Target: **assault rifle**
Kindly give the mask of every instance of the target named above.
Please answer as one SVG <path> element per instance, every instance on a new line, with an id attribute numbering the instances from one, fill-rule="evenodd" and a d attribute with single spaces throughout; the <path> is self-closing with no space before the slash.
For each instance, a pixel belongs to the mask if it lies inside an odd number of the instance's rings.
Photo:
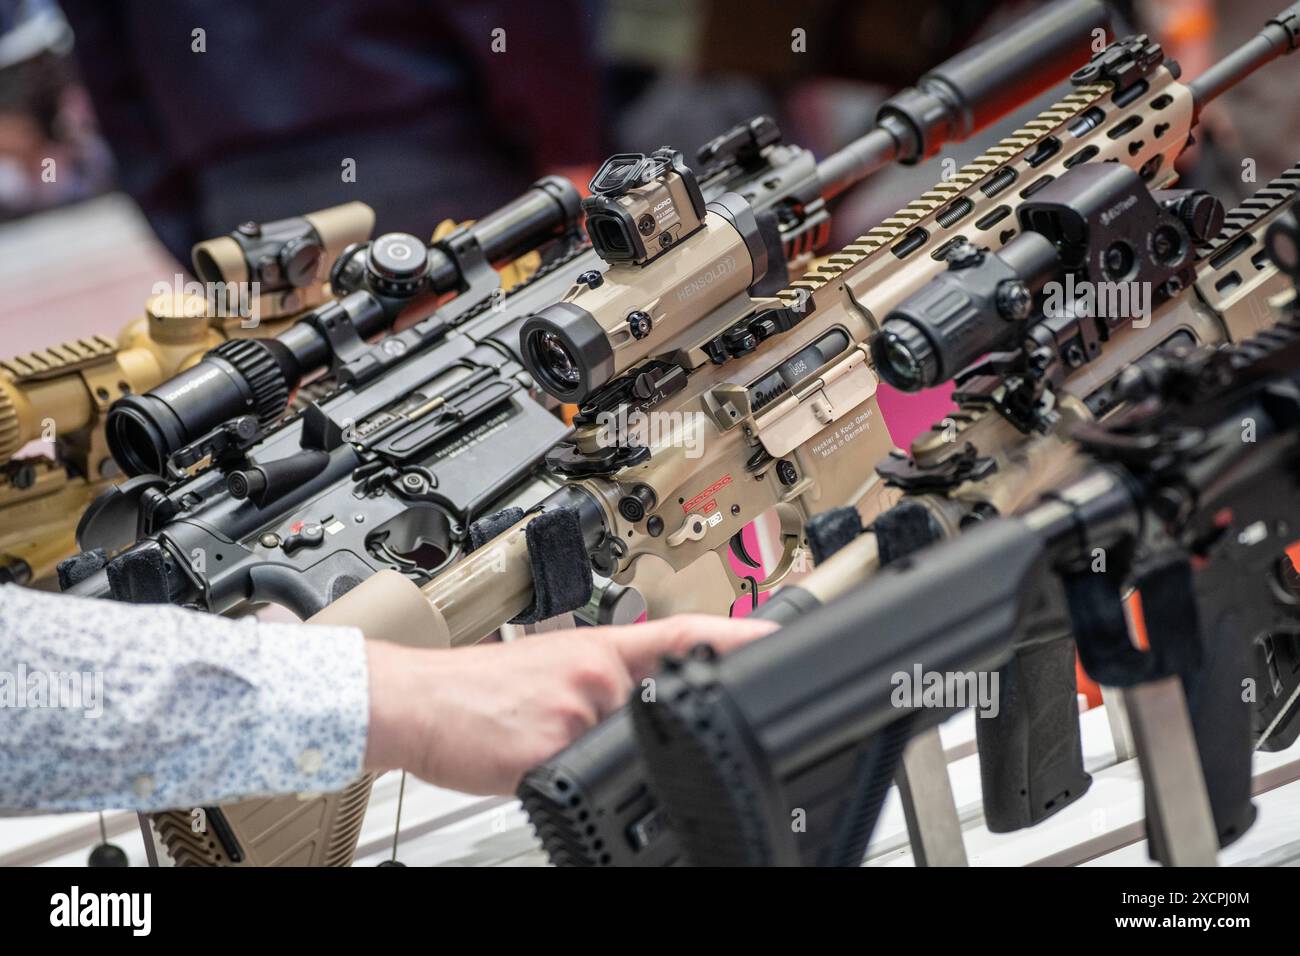
<path id="1" fill-rule="evenodd" d="M 1091 202 L 1136 198 L 1129 218 L 1110 229 L 1087 229 L 1089 247 L 1108 248 L 1120 241 L 1142 247 L 1164 228 L 1177 232 L 1184 254 L 1175 261 L 1143 263 L 1144 281 L 1165 286 L 1178 273 L 1179 290 L 1156 309 L 1144 329 L 1122 319 L 1076 312 L 1022 323 L 1018 351 L 995 355 L 961 376 L 956 410 L 913 444 L 912 456 L 891 455 L 878 470 L 901 494 L 898 504 L 878 515 L 864 534 L 859 510 L 845 506 L 813 517 L 806 531 L 818 568 L 777 593 L 755 613 L 787 623 L 856 588 L 883 565 L 997 514 L 1009 514 L 1070 475 L 1078 465 L 1067 431 L 1077 423 L 1093 421 L 1119 407 L 1115 383 L 1137 357 L 1182 343 L 1240 341 L 1279 318 L 1269 302 L 1289 289 L 1286 279 L 1260 252 L 1266 232 L 1282 218 L 1300 186 L 1300 164 L 1273 181 L 1228 215 L 1215 239 L 1196 245 L 1175 211 L 1207 202 L 1205 195 L 1175 192 L 1148 195 L 1130 169 L 1107 164 L 1074 169 L 1021 208 L 1022 221 L 1050 227 L 1057 244 L 1029 227 L 1016 242 L 1043 250 L 1042 269 L 1064 249 L 1057 227 L 1083 226 Z M 977 722 L 986 823 L 996 833 L 1033 825 L 1083 795 L 1091 781 L 1083 769 L 1075 700 L 1074 651 L 1063 609 L 1044 608 L 1033 637 L 999 676 L 999 716 Z M 595 837 L 618 851 L 609 854 L 612 862 L 646 864 L 675 860 L 677 851 L 636 759 L 626 715 L 614 718 L 529 775 L 520 794 L 554 860 L 593 859 L 559 800 L 579 794 L 578 808 L 599 821 Z M 1256 711 L 1261 725 L 1271 722 L 1291 690 L 1294 651 L 1280 641 L 1266 653 L 1272 672 Z M 989 263 L 962 263 L 936 278 L 909 302 L 933 301 L 933 291 L 983 294 L 997 289 L 977 273 Z M 1290 720 L 1272 729 L 1266 748 L 1287 746 L 1300 727 Z M 1032 390 L 1033 401 L 1006 400 L 1009 389 Z M 985 303 L 1003 327 L 994 293 Z M 1024 409 L 1036 410 L 1033 423 L 1023 418 Z M 1023 373 L 1033 368 L 1032 389 Z"/>
<path id="2" fill-rule="evenodd" d="M 948 375 L 982 353 L 1023 335 L 1028 339 L 1020 367 L 997 355 L 963 382 L 959 411 L 913 448 L 929 470 L 889 457 L 887 449 L 862 448 L 863 463 L 890 458 L 880 482 L 909 494 L 946 489 L 970 498 L 964 507 L 981 516 L 1032 498 L 1028 480 L 1050 481 L 1070 458 L 1059 430 L 1076 419 L 1106 413 L 1110 381 L 1133 360 L 1168 341 L 1237 341 L 1272 320 L 1266 301 L 1284 282 L 1253 247 L 1296 184 L 1295 172 L 1281 178 L 1228 217 L 1228 229 L 1206 244 L 1223 220 L 1221 207 L 1203 193 L 1164 191 L 1172 156 L 1148 157 L 1141 151 L 1170 133 L 1179 101 L 1193 114 L 1210 90 L 1224 89 L 1223 65 L 1211 68 L 1200 81 L 1151 88 L 1164 71 L 1144 37 L 1116 43 L 1077 74 L 1079 81 L 1095 78 L 1094 68 L 1141 51 L 1151 73 L 1129 79 L 1150 101 L 1122 87 L 1106 99 L 1136 107 L 1133 115 L 1102 118 L 1080 103 L 1077 116 L 1037 122 L 963 171 L 968 187 L 956 197 L 941 184 L 927 202 L 904 209 L 872 244 L 831 260 L 831 268 L 794 285 L 819 297 L 828 323 L 868 322 L 859 349 L 880 356 L 882 375 L 910 368 L 900 348 L 881 341 L 927 302 L 936 304 L 933 326 L 951 323 L 949 342 L 970 342 L 977 298 L 985 340 L 947 363 Z M 520 794 L 554 862 L 663 864 L 681 856 L 635 757 L 626 715 L 620 715 L 526 777 Z M 992 826 L 1006 830 L 1028 825 L 1079 797 L 1089 782 L 1078 755 L 1072 649 L 1062 640 L 1019 662 L 1026 670 L 1000 723 L 983 728 L 986 808 Z M 1074 308 L 1032 324 L 1036 293 L 1051 276 L 1078 276 L 1082 284 L 1140 280 L 1154 288 L 1157 310 L 1150 327 L 1080 315 Z M 1295 42 L 1298 19 L 1294 10 L 1272 21 L 1260 37 L 1228 58 L 1238 79 Z M 914 247 L 919 234 L 951 265 L 931 258 L 911 262 L 926 278 L 898 295 L 906 265 L 887 272 L 870 254 Z M 889 493 L 878 487 L 876 501 L 842 497 L 857 510 L 836 515 L 842 528 L 862 530 L 858 512 L 880 513 Z M 1111 157 L 1094 141 L 1067 153 L 1062 143 L 1100 129 L 1103 144 L 1141 129 L 1147 130 Z M 815 553 L 829 554 L 837 527 L 812 521 L 806 536 Z M 786 589 L 759 614 L 801 613 L 803 591 Z M 998 205 L 994 234 L 966 238 L 989 205 Z M 826 401 L 834 372 L 800 391 L 803 402 Z M 879 564 L 875 536 L 865 536 L 855 549 L 859 561 Z M 1012 220 L 1011 183 L 1029 181 Z M 962 518 L 949 504 L 940 527 L 955 528 Z M 1135 212 L 1112 219 L 1106 196 Z M 957 277 L 970 275 L 962 295 L 948 299 Z M 935 345 L 923 370 L 937 383 Z M 1047 156 L 1037 167 L 1053 170 L 1038 176 L 1027 156 Z M 1088 160 L 1110 158 L 1133 173 Z M 824 328 L 816 311 L 800 324 Z M 854 282 L 858 268 L 871 276 L 877 283 Z M 861 481 L 867 467 L 843 468 Z M 829 589 L 833 572 L 815 575 Z M 1128 247 L 1127 263 L 1110 262 Z M 1031 725 L 1041 737 L 1026 746 Z M 931 341 L 918 335 L 917 354 Z M 861 576 L 835 581 L 844 587 Z M 1139 178 L 1154 192 L 1136 188 Z"/>
<path id="3" fill-rule="evenodd" d="M 1151 354 L 1121 375 L 1113 391 L 1125 407 L 1104 424 L 1080 423 L 1071 432 L 1082 453 L 1080 471 L 1016 516 L 985 519 L 956 538 L 890 564 L 833 602 L 723 660 L 702 650 L 659 675 L 657 703 L 631 702 L 632 717 L 651 781 L 670 813 L 691 863 L 858 865 L 907 740 L 952 712 L 892 698 L 895 675 L 919 666 L 942 674 L 1003 670 L 1037 633 L 1043 607 L 1064 606 L 1087 673 L 1108 686 L 1155 689 L 1180 705 L 1146 731 L 1154 737 L 1139 755 L 1147 785 L 1147 816 L 1152 855 L 1169 863 L 1189 862 L 1198 849 L 1170 837 L 1169 819 L 1201 804 L 1210 846 L 1235 840 L 1251 824 L 1250 763 L 1254 743 L 1242 684 L 1251 673 L 1252 645 L 1271 636 L 1300 634 L 1285 552 L 1300 516 L 1296 471 L 1300 462 L 1300 325 L 1294 317 L 1238 345 L 1192 347 L 1182 344 Z M 1159 782 L 1163 739 L 1185 721 L 1189 709 L 1207 790 L 1184 779 L 1176 795 Z M 1123 605 L 1129 587 L 1140 594 L 1149 648 L 1131 642 Z M 809 807 L 807 832 L 792 833 L 790 811 Z M 1294 267 L 1296 224 L 1285 222 Z M 1197 718 L 1212 712 L 1216 727 Z"/>
<path id="4" fill-rule="evenodd" d="M 127 325 L 116 340 L 95 335 L 0 361 L 0 582 L 40 583 L 54 576 L 56 564 L 76 552 L 75 528 L 84 509 L 120 476 L 105 441 L 105 416 L 113 400 L 125 394 L 147 391 L 187 367 L 224 340 L 276 333 L 327 299 L 328 268 L 346 246 L 369 238 L 374 214 L 364 203 L 355 202 L 289 219 L 265 223 L 245 223 L 232 235 L 198 243 L 193 250 L 196 273 L 214 294 L 179 290 L 150 297 L 143 316 Z M 48 441 L 52 454 L 15 458 L 19 450 L 38 437 Z M 254 281 L 260 294 L 251 296 Z"/>
<path id="5" fill-rule="evenodd" d="M 412 235 L 394 232 L 343 250 L 330 277 L 337 297 L 273 338 L 248 339 L 220 346 L 177 377 L 144 394 L 126 396 L 110 408 L 107 430 L 111 450 L 131 479 L 103 494 L 82 519 L 77 538 L 86 551 L 75 572 L 77 592 L 136 601 L 170 601 L 224 613 L 247 603 L 276 603 L 307 617 L 374 570 L 390 566 L 419 577 L 455 557 L 458 520 L 504 493 L 530 466 L 520 436 L 543 449 L 566 431 L 562 423 L 528 395 L 528 381 L 508 348 L 511 311 L 496 305 L 533 292 L 582 254 L 577 190 L 565 180 L 549 176 L 502 209 L 429 245 Z M 541 264 L 527 281 L 507 292 L 493 262 L 511 262 L 541 252 Z M 286 418 L 291 393 L 323 372 L 333 388 Z M 451 294 L 433 313 L 397 332 L 392 325 L 410 306 Z M 447 460 L 436 476 L 424 468 L 431 452 Z M 508 421 L 523 427 L 509 447 L 501 435 Z"/>
<path id="6" fill-rule="evenodd" d="M 997 257 L 965 252 L 945 274 L 887 318 L 873 344 L 884 348 L 891 331 L 934 327 L 936 295 L 957 294 L 934 340 L 942 348 L 971 333 L 961 348 L 986 340 L 988 357 L 957 375 L 956 411 L 913 443 L 911 456 L 896 454 L 877 468 L 884 480 L 904 492 L 898 504 L 875 519 L 865 535 L 858 514 L 842 509 L 817 517 L 810 532 L 819 569 L 764 609 L 773 619 L 789 620 L 855 587 L 873 570 L 997 515 L 1010 514 L 1070 477 L 1077 466 L 1070 430 L 1111 416 L 1126 403 L 1125 378 L 1134 362 L 1179 346 L 1242 341 L 1282 318 L 1273 305 L 1291 293 L 1291 285 L 1264 251 L 1264 238 L 1285 219 L 1300 182 L 1298 164 L 1228 214 L 1223 231 L 1193 247 L 1177 223 L 1212 222 L 1219 216 L 1208 197 L 1185 191 L 1164 194 L 1164 222 L 1157 203 L 1130 205 L 1126 213 L 1104 225 L 1096 207 L 1089 218 L 1086 201 L 1105 198 L 1107 181 L 1119 185 L 1122 171 L 1100 168 L 1078 183 L 1083 206 L 1056 206 L 1046 189 L 1021 212 L 1027 229 L 1013 244 L 1054 235 L 1058 254 L 1053 280 L 1060 288 L 1060 265 L 1073 256 L 1080 287 L 1105 287 L 1107 265 L 1131 269 L 1121 280 L 1151 293 L 1147 317 L 1073 305 L 1058 313 L 1020 322 L 996 300 L 1023 281 L 990 274 L 1010 266 L 1009 246 Z M 1074 680 L 1075 650 L 1065 606 L 1044 605 L 1026 629 L 1026 640 L 999 676 L 999 717 L 977 722 L 986 824 L 995 833 L 1035 825 L 1082 795 L 1091 781 L 1082 764 Z M 1288 747 L 1300 732 L 1294 711 L 1281 713 L 1297 686 L 1297 647 L 1284 635 L 1261 635 L 1258 651 L 1258 695 L 1253 710 L 1258 745 L 1269 750 Z M 1209 768 L 1229 749 L 1218 738 L 1232 723 L 1208 707 L 1192 709 L 1203 763 Z M 1224 844 L 1238 834 L 1233 796 L 1216 785 L 1229 776 L 1212 772 L 1209 794 Z M 1088 236 L 1085 244 L 1071 248 L 1059 226 Z M 1118 260 L 1128 248 L 1152 250 L 1126 266 Z M 991 330 L 990 318 L 1002 326 L 993 337 L 979 334 Z M 909 371 L 919 367 L 900 357 L 899 366 Z M 1174 241 L 1186 254 L 1169 257 Z"/>
<path id="7" fill-rule="evenodd" d="M 594 195 L 583 204 L 594 244 L 585 248 L 574 231 L 580 210 L 574 190 L 553 179 L 542 181 L 519 201 L 426 250 L 414 237 L 395 233 L 344 251 L 330 277 L 339 298 L 280 335 L 218 350 L 154 392 L 119 399 L 110 412 L 109 439 L 117 461 L 134 478 L 103 498 L 82 522 L 81 544 L 88 549 L 139 539 L 104 571 L 78 586 L 78 593 L 108 595 L 110 572 L 121 597 L 142 596 L 226 611 L 245 601 L 280 603 L 307 617 L 371 571 L 390 567 L 426 581 L 471 546 L 471 523 L 501 501 L 566 433 L 528 394 L 535 380 L 521 366 L 520 325 L 576 290 L 642 302 L 663 301 L 684 272 L 744 274 L 744 287 L 781 286 L 824 239 L 830 222 L 825 200 L 892 160 L 913 161 L 969 134 L 1062 75 L 1061 55 L 1084 50 L 1103 9 L 1095 2 L 1072 0 L 939 68 L 882 106 L 878 128 L 819 164 L 808 151 L 782 142 L 776 125 L 762 117 L 729 131 L 701 149 L 699 178 L 674 151 L 612 158 L 592 181 Z M 503 296 L 485 262 L 550 242 L 556 245 L 533 280 Z M 286 423 L 276 425 L 293 388 L 328 367 L 341 387 Z M 458 290 L 458 295 L 410 328 L 366 343 L 421 297 Z M 688 327 L 714 310 L 711 294 L 671 296 L 673 321 Z M 635 248 L 637 264 L 601 272 L 602 259 L 623 263 Z"/>
<path id="8" fill-rule="evenodd" d="M 1072 0 L 986 46 L 957 57 L 884 106 L 878 129 L 819 164 L 807 151 L 782 143 L 774 124 L 761 118 L 722 135 L 702 149 L 700 178 L 670 149 L 648 157 L 615 157 L 597 175 L 586 207 L 593 249 L 568 241 L 531 282 L 501 298 L 476 293 L 490 286 L 461 279 L 455 323 L 445 307 L 411 328 L 341 357 L 336 345 L 388 327 L 392 311 L 383 300 L 401 290 L 381 237 L 364 257 L 346 256 L 333 274 L 340 293 L 357 274 L 362 287 L 291 331 L 247 349 L 247 356 L 217 355 L 183 379 L 116 407 L 115 449 L 126 468 L 139 473 L 83 521 L 83 545 L 136 533 L 141 539 L 100 569 L 94 556 L 73 592 L 135 600 L 169 600 L 226 612 L 245 602 L 272 601 L 304 616 L 361 602 L 375 589 L 396 590 L 388 606 L 400 606 L 402 590 L 387 573 L 348 603 L 350 590 L 385 569 L 421 583 L 451 565 L 485 534 L 473 521 L 493 505 L 537 499 L 544 455 L 566 431 L 529 392 L 532 380 L 519 365 L 519 324 L 577 287 L 654 300 L 686 271 L 729 261 L 748 286 L 780 288 L 826 236 L 828 199 L 891 160 L 913 161 L 973 132 L 1059 78 L 1073 55 L 1081 56 L 1102 11 L 1098 4 Z M 188 862 L 348 862 L 369 789 L 368 778 L 343 793 L 308 801 L 253 801 L 207 813 L 219 840 L 193 838 L 183 814 L 159 819 L 165 841 Z M 522 605 L 500 616 L 495 565 L 476 564 L 489 586 L 468 592 L 453 633 L 430 608 L 424 626 L 376 634 L 446 643 L 476 640 L 509 618 L 534 621 L 559 612 L 542 600 L 524 619 Z M 343 387 L 280 426 L 268 427 L 262 408 L 279 408 L 292 384 L 324 364 L 334 367 Z M 432 263 L 455 252 L 445 243 L 427 257 L 406 255 L 402 261 L 421 267 L 413 294 L 427 290 L 432 276 L 457 273 Z M 714 308 L 707 295 L 675 299 L 674 316 L 687 326 Z M 597 269 L 602 259 L 637 262 L 621 280 Z M 370 634 L 380 619 L 369 605 L 364 620 Z M 288 814 L 294 825 L 256 829 Z M 592 597 L 589 570 L 585 589 L 571 611 Z"/>

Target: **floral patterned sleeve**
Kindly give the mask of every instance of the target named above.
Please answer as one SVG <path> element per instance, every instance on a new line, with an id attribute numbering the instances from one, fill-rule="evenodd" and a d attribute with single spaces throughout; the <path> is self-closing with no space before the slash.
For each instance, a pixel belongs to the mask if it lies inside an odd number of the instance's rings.
<path id="1" fill-rule="evenodd" d="M 227 619 L 164 605 L 131 605 L 35 591 L 0 585 L 0 809 L 66 811 L 116 808 L 150 810 L 207 805 L 247 795 L 336 790 L 361 773 L 369 719 L 369 688 L 364 643 L 360 630 Z"/>

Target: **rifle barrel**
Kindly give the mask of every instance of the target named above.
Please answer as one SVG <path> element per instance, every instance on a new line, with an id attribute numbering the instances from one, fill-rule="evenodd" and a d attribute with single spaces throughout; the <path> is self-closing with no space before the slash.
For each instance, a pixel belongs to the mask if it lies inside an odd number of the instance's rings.
<path id="1" fill-rule="evenodd" d="M 847 145 L 818 163 L 818 173 L 824 199 L 830 200 L 894 161 L 899 155 L 899 143 L 886 129 L 878 127 Z"/>
<path id="2" fill-rule="evenodd" d="M 1204 106 L 1269 62 L 1296 49 L 1300 44 L 1300 3 L 1295 3 L 1271 18 L 1259 34 L 1206 70 L 1188 85 L 1192 92 L 1197 117 Z"/>
<path id="3" fill-rule="evenodd" d="M 818 164 L 825 199 L 829 200 L 891 162 L 913 163 L 935 155 L 945 144 L 962 141 L 1068 76 L 1089 55 L 1094 31 L 1107 27 L 1107 9 L 1099 0 L 1060 0 L 1032 17 L 960 53 L 923 75 L 915 85 L 886 100 L 877 113 L 876 128 Z"/>

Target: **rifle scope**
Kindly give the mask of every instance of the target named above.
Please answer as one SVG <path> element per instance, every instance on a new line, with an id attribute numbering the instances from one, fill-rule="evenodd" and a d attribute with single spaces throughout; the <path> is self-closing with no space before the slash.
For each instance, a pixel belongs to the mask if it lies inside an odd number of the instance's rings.
<path id="1" fill-rule="evenodd" d="M 591 180 L 592 195 L 582 201 L 594 250 L 612 266 L 607 272 L 585 271 L 562 300 L 529 317 L 521 328 L 521 350 L 525 365 L 544 389 L 564 402 L 579 402 L 621 372 L 649 356 L 667 340 L 742 293 L 766 275 L 769 251 L 752 208 L 739 194 L 725 193 L 706 205 L 694 172 L 685 164 L 680 153 L 666 146 L 649 156 L 619 154 L 606 161 Z"/>
<path id="2" fill-rule="evenodd" d="M 262 428 L 274 423 L 285 411 L 292 391 L 305 379 L 329 367 L 336 359 L 331 342 L 349 325 L 356 338 L 366 340 L 389 329 L 403 307 L 415 298 L 463 289 L 461 266 L 453 252 L 439 244 L 428 246 L 415 235 L 390 232 L 340 258 L 335 270 L 363 258 L 364 273 L 358 290 L 320 307 L 274 338 L 250 338 L 229 341 L 210 351 L 195 366 L 144 394 L 127 396 L 112 404 L 106 419 L 107 442 L 114 458 L 128 475 L 164 474 L 169 456 L 223 423 L 242 415 L 256 415 Z M 567 180 L 549 176 L 536 182 L 524 195 L 467 228 L 468 238 L 488 262 L 508 261 L 576 228 L 580 212 L 578 192 Z M 201 275 L 208 264 L 195 259 Z"/>
<path id="3" fill-rule="evenodd" d="M 780 242 L 763 215 L 792 197 L 768 190 L 753 205 L 728 192 L 705 204 L 694 175 L 675 151 L 665 147 L 649 157 L 626 153 L 613 157 L 597 172 L 584 205 L 593 248 L 611 267 L 604 272 L 586 272 L 564 299 L 528 318 L 520 332 L 524 363 L 544 390 L 564 402 L 579 403 L 618 375 L 642 361 L 673 348 L 680 333 L 763 279 Z M 944 145 L 962 140 L 1062 80 L 1089 55 L 1093 31 L 1106 25 L 1106 7 L 1095 0 L 1062 0 L 1027 21 L 950 59 L 881 106 L 874 130 L 817 164 L 811 201 L 827 201 L 891 162 L 913 163 L 935 155 Z M 709 166 L 711 144 L 701 150 L 700 163 Z"/>
<path id="4" fill-rule="evenodd" d="M 888 316 L 870 345 L 881 375 L 890 385 L 905 391 L 916 391 L 946 381 L 979 356 L 1005 343 L 1020 323 L 1012 322 L 1005 303 L 996 301 L 984 279 L 993 277 L 1021 237 L 1017 238 L 970 273 L 949 272 L 934 279 L 929 286 L 906 301 Z M 1198 116 L 1203 106 L 1267 63 L 1300 47 L 1300 2 L 1276 14 L 1257 35 L 1188 83 Z M 1144 262 L 1140 248 L 1121 249 L 1094 241 L 1094 253 L 1100 257 L 1094 280 L 1115 282 L 1135 280 L 1145 265 L 1168 266 L 1170 262 Z M 1222 209 L 1205 218 L 1190 209 L 1192 203 L 1205 211 L 1215 205 L 1202 195 L 1184 198 L 1184 219 L 1198 242 L 1210 238 L 1222 222 Z M 1156 248 L 1168 248 L 1172 227 L 1165 225 L 1151 235 Z M 1021 206 L 1019 214 L 1023 228 L 1036 228 L 1032 223 L 1034 202 Z M 959 250 L 955 269 L 966 269 L 972 257 Z M 1080 220 L 1081 238 L 1071 244 L 1093 240 L 1088 231 L 1089 223 Z M 1074 75 L 1085 81 L 1097 65 L 1089 63 Z M 1094 232 L 1102 220 L 1093 217 L 1090 224 Z M 1051 219 L 1051 213 L 1037 217 L 1041 224 Z"/>
<path id="5" fill-rule="evenodd" d="M 326 298 L 324 287 L 328 267 L 350 244 L 367 241 L 374 227 L 374 212 L 362 202 L 351 202 L 302 216 L 264 223 L 244 222 L 228 235 L 198 243 L 193 249 L 192 260 L 195 274 L 207 287 L 216 308 L 240 307 L 241 311 L 251 304 L 257 309 L 255 319 L 284 317 L 321 304 Z"/>

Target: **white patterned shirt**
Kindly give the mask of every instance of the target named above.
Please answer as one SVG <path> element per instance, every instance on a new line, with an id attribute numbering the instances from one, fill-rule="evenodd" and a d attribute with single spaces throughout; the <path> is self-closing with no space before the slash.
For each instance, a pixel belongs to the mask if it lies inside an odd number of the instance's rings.
<path id="1" fill-rule="evenodd" d="M 361 773 L 369 720 L 369 689 L 364 643 L 360 630 L 228 619 L 165 605 L 134 605 L 48 593 L 0 585 L 0 809 L 67 811 L 117 808 L 147 811 L 215 804 L 244 796 L 337 790 Z"/>

